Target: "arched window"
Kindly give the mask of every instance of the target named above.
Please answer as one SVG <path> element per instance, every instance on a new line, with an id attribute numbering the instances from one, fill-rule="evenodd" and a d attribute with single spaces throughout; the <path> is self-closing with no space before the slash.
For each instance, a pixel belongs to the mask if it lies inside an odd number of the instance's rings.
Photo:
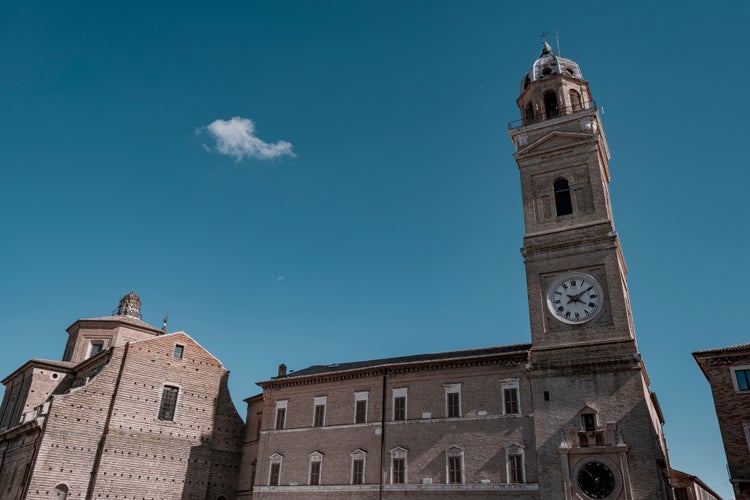
<path id="1" fill-rule="evenodd" d="M 554 196 L 557 216 L 572 214 L 573 211 L 569 185 L 567 180 L 563 179 L 560 179 L 554 182 Z"/>
<path id="2" fill-rule="evenodd" d="M 547 118 L 551 118 L 559 116 L 559 110 L 557 94 L 554 90 L 550 90 L 545 92 L 544 96 L 545 114 Z"/>
<path id="3" fill-rule="evenodd" d="M 533 105 L 530 101 L 525 107 L 524 118 L 526 124 L 531 124 L 534 120 L 534 116 Z"/>
<path id="4" fill-rule="evenodd" d="M 530 85 L 531 81 L 530 76 L 527 74 L 524 81 L 524 89 L 525 89 Z"/>
<path id="5" fill-rule="evenodd" d="M 57 500 L 64 500 L 68 497 L 69 490 L 68 486 L 64 484 L 58 484 L 54 489 L 54 494 L 55 494 L 54 498 Z"/>
<path id="6" fill-rule="evenodd" d="M 582 107 L 581 97 L 579 92 L 571 89 L 569 92 L 569 94 L 572 112 L 581 111 Z"/>

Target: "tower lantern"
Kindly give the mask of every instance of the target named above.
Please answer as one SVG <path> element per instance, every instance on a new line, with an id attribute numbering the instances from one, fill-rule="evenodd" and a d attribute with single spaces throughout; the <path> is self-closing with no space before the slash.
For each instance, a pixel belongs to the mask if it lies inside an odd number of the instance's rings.
<path id="1" fill-rule="evenodd" d="M 592 100 L 588 84 L 583 78 L 580 68 L 574 61 L 556 55 L 548 43 L 544 42 L 541 53 L 521 82 L 521 93 L 517 101 L 522 117 L 523 124 L 527 125 L 569 114 L 588 108 Z"/>
<path id="2" fill-rule="evenodd" d="M 125 316 L 140 319 L 142 318 L 140 310 L 141 306 L 141 299 L 132 291 L 120 299 L 116 314 L 118 316 Z"/>

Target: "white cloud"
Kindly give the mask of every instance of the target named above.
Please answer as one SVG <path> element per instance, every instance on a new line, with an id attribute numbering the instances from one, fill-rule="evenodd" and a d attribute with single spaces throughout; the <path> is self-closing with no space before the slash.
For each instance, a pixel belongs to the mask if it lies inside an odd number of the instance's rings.
<path id="1" fill-rule="evenodd" d="M 292 148 L 292 144 L 283 140 L 272 144 L 265 142 L 256 136 L 255 124 L 252 120 L 236 116 L 227 121 L 219 119 L 204 127 L 216 142 L 215 148 L 219 153 L 233 157 L 239 162 L 244 158 L 273 159 L 285 156 L 297 157 Z M 209 149 L 204 144 L 204 149 Z"/>

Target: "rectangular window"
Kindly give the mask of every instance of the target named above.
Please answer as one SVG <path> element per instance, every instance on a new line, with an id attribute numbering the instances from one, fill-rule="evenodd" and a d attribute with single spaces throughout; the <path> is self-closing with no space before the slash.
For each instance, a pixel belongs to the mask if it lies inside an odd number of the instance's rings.
<path id="1" fill-rule="evenodd" d="M 522 455 L 518 454 L 508 454 L 508 483 L 523 483 L 523 466 L 522 462 L 523 460 Z"/>
<path id="2" fill-rule="evenodd" d="M 272 463 L 271 465 L 269 483 L 270 486 L 278 486 L 280 478 L 280 469 L 281 463 Z"/>
<path id="3" fill-rule="evenodd" d="M 282 407 L 278 404 L 282 402 L 277 402 L 275 425 L 274 430 L 280 430 L 285 429 L 286 413 L 286 403 Z"/>
<path id="4" fill-rule="evenodd" d="M 462 473 L 461 460 L 461 456 L 449 456 L 448 459 L 448 484 L 461 484 L 463 475 Z"/>
<path id="5" fill-rule="evenodd" d="M 355 402 L 355 423 L 367 423 L 367 400 L 359 400 Z"/>
<path id="6" fill-rule="evenodd" d="M 394 420 L 406 420 L 406 396 L 400 396 L 395 398 L 394 399 Z"/>
<path id="7" fill-rule="evenodd" d="M 460 397 L 459 393 L 454 392 L 446 394 L 447 402 L 447 418 L 456 418 L 461 416 L 460 407 Z"/>
<path id="8" fill-rule="evenodd" d="M 321 427 L 324 425 L 325 413 L 325 405 L 315 405 L 314 410 L 314 419 L 313 426 L 317 427 Z"/>
<path id="9" fill-rule="evenodd" d="M 449 418 L 457 418 L 462 416 L 461 405 L 461 384 L 448 384 L 444 386 L 445 388 L 445 415 Z"/>
<path id="10" fill-rule="evenodd" d="M 179 388 L 172 386 L 164 386 L 162 392 L 162 396 L 158 416 L 158 420 L 173 421 L 174 419 L 175 411 Z"/>
<path id="11" fill-rule="evenodd" d="M 404 458 L 392 458 L 392 484 L 405 484 L 405 480 L 406 464 Z"/>
<path id="12" fill-rule="evenodd" d="M 321 427 L 325 425 L 325 416 L 326 410 L 327 396 L 323 396 L 314 398 L 314 403 L 313 420 L 312 425 L 315 427 Z"/>
<path id="13" fill-rule="evenodd" d="M 393 389 L 393 420 L 407 420 L 407 388 L 400 388 L 398 389 Z"/>
<path id="14" fill-rule="evenodd" d="M 89 357 L 92 357 L 103 351 L 104 345 L 105 344 L 101 341 L 97 341 L 95 342 L 91 342 L 90 346 L 90 350 Z"/>
<path id="15" fill-rule="evenodd" d="M 735 370 L 735 374 L 737 385 L 737 389 L 740 391 L 746 391 L 750 390 L 750 369 L 743 369 L 741 370 Z"/>
<path id="16" fill-rule="evenodd" d="M 505 388 L 504 391 L 504 414 L 518 414 L 518 390 L 515 388 Z"/>
<path id="17" fill-rule="evenodd" d="M 360 459 L 353 459 L 352 480 L 352 484 L 357 485 L 364 485 L 364 467 L 365 463 L 364 459 L 360 458 Z"/>
<path id="18" fill-rule="evenodd" d="M 184 350 L 184 346 L 182 345 L 175 345 L 173 355 L 174 358 L 178 359 L 182 359 Z"/>
<path id="19" fill-rule="evenodd" d="M 321 461 L 312 461 L 310 464 L 310 470 L 309 485 L 315 486 L 320 485 Z"/>
<path id="20" fill-rule="evenodd" d="M 519 386 L 519 379 L 506 379 L 501 381 L 502 411 L 504 415 L 522 415 Z"/>

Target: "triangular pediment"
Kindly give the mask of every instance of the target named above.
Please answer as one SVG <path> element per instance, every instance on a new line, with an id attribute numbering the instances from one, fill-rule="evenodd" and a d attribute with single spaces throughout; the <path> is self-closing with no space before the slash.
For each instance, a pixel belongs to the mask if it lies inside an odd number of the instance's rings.
<path id="1" fill-rule="evenodd" d="M 553 131 L 546 135 L 521 148 L 517 151 L 516 156 L 523 156 L 570 147 L 585 141 L 591 140 L 593 136 L 589 133 L 571 132 Z"/>

